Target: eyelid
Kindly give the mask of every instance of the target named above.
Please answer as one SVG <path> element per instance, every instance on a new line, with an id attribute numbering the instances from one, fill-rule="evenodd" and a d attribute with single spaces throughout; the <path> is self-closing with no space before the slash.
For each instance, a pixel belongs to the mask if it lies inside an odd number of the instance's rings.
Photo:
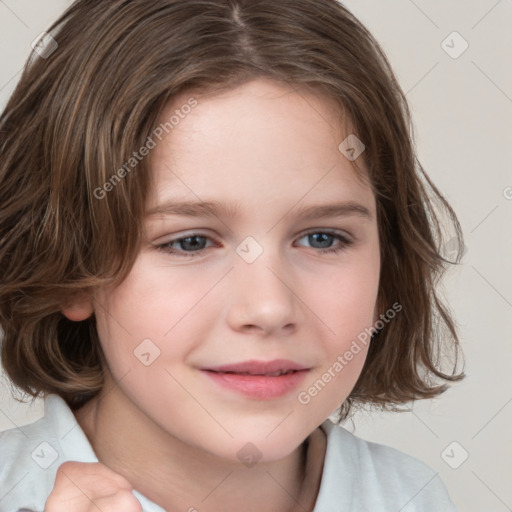
<path id="1" fill-rule="evenodd" d="M 157 238 L 156 241 L 152 241 L 151 244 L 156 246 L 159 245 L 166 244 L 190 237 L 199 236 L 204 237 L 209 239 L 213 239 L 216 235 L 209 233 L 204 232 L 200 229 L 190 229 L 182 232 L 178 232 L 175 234 L 162 236 Z"/>
<path id="2" fill-rule="evenodd" d="M 321 256 L 325 256 L 329 254 L 333 255 L 337 255 L 349 249 L 356 242 L 355 238 L 346 233 L 331 229 L 312 229 L 314 230 L 307 231 L 300 236 L 298 236 L 296 240 L 300 240 L 303 238 L 316 234 L 328 235 L 335 238 L 336 242 L 333 246 L 326 248 L 317 248 L 308 246 L 308 248 L 316 254 Z"/>
<path id="3" fill-rule="evenodd" d="M 219 247 L 220 245 L 212 235 L 203 232 L 199 229 L 192 229 L 184 232 L 180 232 L 174 235 L 170 238 L 162 238 L 163 242 L 158 240 L 150 243 L 158 251 L 186 259 L 190 259 L 202 256 L 208 250 L 212 248 Z M 193 251 L 185 251 L 176 249 L 172 249 L 167 246 L 178 242 L 181 240 L 194 237 L 205 238 L 209 244 L 207 247 Z"/>
<path id="4" fill-rule="evenodd" d="M 185 232 L 177 234 L 167 241 L 162 243 L 154 242 L 151 244 L 158 250 L 169 254 L 173 254 L 179 257 L 191 259 L 195 257 L 201 257 L 209 249 L 218 245 L 213 237 L 198 230 L 190 230 L 190 232 Z M 332 247 L 326 248 L 311 248 L 316 254 L 324 255 L 331 253 L 336 254 L 352 246 L 355 241 L 354 237 L 346 232 L 330 228 L 311 228 L 294 237 L 295 242 L 310 235 L 319 234 L 323 234 L 335 237 L 338 243 Z M 203 238 L 213 243 L 206 247 L 193 251 L 188 251 L 172 249 L 168 246 L 185 239 L 195 237 Z"/>
<path id="5" fill-rule="evenodd" d="M 339 236 L 345 239 L 350 242 L 355 241 L 355 237 L 346 231 L 333 228 L 313 228 L 304 231 L 296 238 L 302 238 L 308 235 L 319 233 L 327 234 Z"/>
<path id="6" fill-rule="evenodd" d="M 213 240 L 212 234 L 203 232 L 201 229 L 191 229 L 183 232 L 179 232 L 175 235 L 172 235 L 169 239 L 161 237 L 164 241 L 160 242 L 160 238 L 150 243 L 155 246 L 172 243 L 186 238 L 195 236 L 207 238 Z M 309 228 L 299 233 L 294 239 L 299 239 L 311 234 L 321 233 L 340 236 L 351 242 L 355 241 L 355 237 L 346 231 L 333 228 Z"/>

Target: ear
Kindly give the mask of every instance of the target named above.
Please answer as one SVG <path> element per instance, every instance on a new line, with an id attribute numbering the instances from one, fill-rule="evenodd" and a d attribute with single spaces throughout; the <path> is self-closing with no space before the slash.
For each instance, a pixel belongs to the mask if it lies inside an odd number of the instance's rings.
<path id="1" fill-rule="evenodd" d="M 94 310 L 93 309 L 92 301 L 87 297 L 79 299 L 75 299 L 61 308 L 61 311 L 65 317 L 72 321 L 81 321 L 85 320 L 91 316 Z"/>

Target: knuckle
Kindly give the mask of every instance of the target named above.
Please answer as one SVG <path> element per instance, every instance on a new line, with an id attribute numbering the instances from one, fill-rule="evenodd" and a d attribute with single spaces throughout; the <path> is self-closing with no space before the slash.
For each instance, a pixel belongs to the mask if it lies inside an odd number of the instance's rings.
<path id="1" fill-rule="evenodd" d="M 62 478 L 66 476 L 72 476 L 83 473 L 85 464 L 74 461 L 66 461 L 59 466 L 57 470 L 57 478 Z"/>
<path id="2" fill-rule="evenodd" d="M 70 512 L 69 507 L 69 503 L 65 503 L 56 493 L 52 493 L 47 500 L 45 504 L 44 512 Z M 86 512 L 81 508 L 75 508 L 72 512 Z"/>
<path id="3" fill-rule="evenodd" d="M 61 510 L 59 506 L 59 504 L 55 497 L 53 495 L 49 495 L 51 496 L 47 499 L 45 506 L 45 512 L 60 512 Z"/>
<path id="4" fill-rule="evenodd" d="M 117 512 L 121 511 L 126 512 L 143 512 L 141 504 L 136 498 L 131 491 L 123 490 L 110 497 L 97 500 L 96 505 L 99 508 L 104 512 Z"/>

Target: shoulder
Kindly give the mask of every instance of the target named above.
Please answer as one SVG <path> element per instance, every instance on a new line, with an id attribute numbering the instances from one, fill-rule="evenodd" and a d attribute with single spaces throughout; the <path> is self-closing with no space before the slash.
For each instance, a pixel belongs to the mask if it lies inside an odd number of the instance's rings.
<path id="1" fill-rule="evenodd" d="M 351 502 L 345 505 L 353 510 L 369 510 L 376 511 L 399 510 L 403 512 L 452 512 L 456 511 L 447 491 L 437 472 L 421 461 L 394 448 L 358 438 L 342 427 L 327 421 L 321 425 L 327 436 L 327 447 L 324 465 L 324 477 L 331 493 L 337 488 L 346 488 L 343 493 L 351 495 Z"/>
<path id="2" fill-rule="evenodd" d="M 37 511 L 42 511 L 48 496 L 53 488 L 57 469 L 66 460 L 80 460 L 84 462 L 97 462 L 96 458 L 83 432 L 78 425 L 73 414 L 64 401 L 56 395 L 48 395 L 45 400 L 45 416 L 34 423 L 0 432 L 0 512 L 14 512 L 21 508 L 26 508 Z"/>

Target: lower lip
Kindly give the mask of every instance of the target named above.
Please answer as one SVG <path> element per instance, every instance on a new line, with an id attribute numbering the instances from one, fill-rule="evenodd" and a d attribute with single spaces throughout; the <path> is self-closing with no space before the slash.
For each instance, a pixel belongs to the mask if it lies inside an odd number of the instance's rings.
<path id="1" fill-rule="evenodd" d="M 306 374 L 309 370 L 301 370 L 292 373 L 279 376 L 245 375 L 230 373 L 218 373 L 210 371 L 202 371 L 212 380 L 222 386 L 239 392 L 247 396 L 255 399 L 264 400 L 278 398 L 284 396 L 293 390 L 303 381 Z"/>

